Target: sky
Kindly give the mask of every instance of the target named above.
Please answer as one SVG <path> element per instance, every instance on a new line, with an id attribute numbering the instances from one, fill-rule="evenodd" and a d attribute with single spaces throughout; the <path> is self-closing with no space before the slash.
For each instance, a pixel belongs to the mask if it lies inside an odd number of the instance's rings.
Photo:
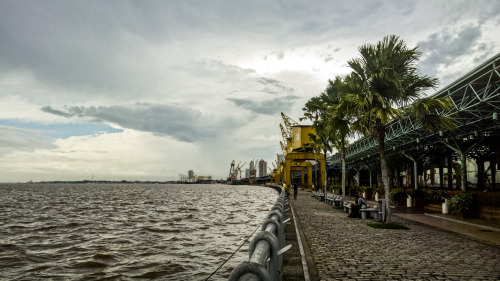
<path id="1" fill-rule="evenodd" d="M 98 1 L 54 0 L 48 1 L 0 0 L 0 182 L 72 180 L 141 180 L 163 181 L 175 180 L 192 169 L 198 176 L 211 176 L 215 179 L 227 178 L 231 161 L 245 163 L 244 170 L 252 159 L 264 159 L 271 168 L 281 150 L 280 111 L 297 121 L 303 116 L 302 108 L 307 101 L 325 90 L 329 79 L 350 73 L 347 61 L 358 56 L 358 47 L 368 43 L 375 44 L 387 35 L 398 35 L 412 48 L 418 46 L 422 54 L 419 67 L 422 74 L 439 78 L 439 90 L 500 52 L 500 7 L 497 0 L 455 1 L 380 1 L 376 0 L 348 1 L 263 1 L 204 1 Z"/>

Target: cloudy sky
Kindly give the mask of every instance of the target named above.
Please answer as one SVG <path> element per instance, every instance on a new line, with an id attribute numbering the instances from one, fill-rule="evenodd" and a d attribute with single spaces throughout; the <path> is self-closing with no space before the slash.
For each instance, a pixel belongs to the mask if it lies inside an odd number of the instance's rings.
<path id="1" fill-rule="evenodd" d="M 456 1 L 270 1 L 189 1 L 44 1 L 0 0 L 0 182 L 63 180 L 101 179 L 112 180 L 175 180 L 192 168 L 197 175 L 227 178 L 231 160 L 246 162 L 256 158 L 274 162 L 279 151 L 281 112 L 299 121 L 304 103 L 324 90 L 329 79 L 349 72 L 346 61 L 357 56 L 359 45 L 374 43 L 391 34 L 399 35 L 411 47 L 418 45 L 423 54 L 420 66 L 422 73 L 438 77 L 442 88 L 500 51 L 500 6 L 496 0 Z"/>

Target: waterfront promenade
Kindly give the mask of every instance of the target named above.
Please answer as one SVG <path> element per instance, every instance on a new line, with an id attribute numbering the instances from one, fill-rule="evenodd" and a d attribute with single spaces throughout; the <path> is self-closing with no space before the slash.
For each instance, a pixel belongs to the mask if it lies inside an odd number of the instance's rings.
<path id="1" fill-rule="evenodd" d="M 374 220 L 351 219 L 341 210 L 334 209 L 329 205 L 314 198 L 310 192 L 300 190 L 297 201 L 290 196 L 291 207 L 287 214 L 291 218 L 293 209 L 297 222 L 288 223 L 286 228 L 287 242 L 295 247 L 284 255 L 283 280 L 304 280 L 300 254 L 295 233 L 295 223 L 299 231 L 307 262 L 310 280 L 500 280 L 500 231 L 494 227 L 478 228 L 472 224 L 464 224 L 421 213 L 409 212 L 405 209 L 394 209 L 392 221 L 410 228 L 410 230 L 378 229 L 367 226 Z"/>

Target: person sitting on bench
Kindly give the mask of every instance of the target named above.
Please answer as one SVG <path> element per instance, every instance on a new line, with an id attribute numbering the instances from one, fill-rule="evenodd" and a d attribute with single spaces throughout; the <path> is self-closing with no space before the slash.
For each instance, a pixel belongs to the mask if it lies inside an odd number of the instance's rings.
<path id="1" fill-rule="evenodd" d="M 351 207 L 351 212 L 349 215 L 350 218 L 360 217 L 360 210 L 363 204 L 364 205 L 366 206 L 366 202 L 363 198 L 358 195 L 360 194 L 355 194 L 354 197 L 354 203 Z"/>

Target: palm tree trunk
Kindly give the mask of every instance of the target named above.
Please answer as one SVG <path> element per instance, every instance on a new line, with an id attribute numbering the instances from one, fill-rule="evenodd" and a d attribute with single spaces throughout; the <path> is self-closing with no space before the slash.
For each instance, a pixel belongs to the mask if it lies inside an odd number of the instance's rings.
<path id="1" fill-rule="evenodd" d="M 328 180 L 327 175 L 327 160 L 326 162 L 327 156 L 326 158 L 327 154 L 327 150 L 325 149 L 322 151 L 324 152 L 325 166 L 324 172 L 325 178 L 324 182 L 325 192 L 324 191 L 325 195 L 325 199 L 327 196 L 327 184 Z"/>
<path id="2" fill-rule="evenodd" d="M 380 163 L 381 165 L 382 181 L 384 188 L 385 193 L 386 209 L 386 219 L 389 223 L 391 218 L 390 209 L 390 195 L 389 176 L 386 157 L 385 152 L 385 126 L 377 123 L 376 130 L 378 143 Z"/>
<path id="3" fill-rule="evenodd" d="M 345 138 L 346 137 L 342 136 L 341 145 L 341 149 L 342 167 L 342 200 L 346 199 L 345 198 L 346 181 L 345 164 Z"/>
<path id="4" fill-rule="evenodd" d="M 315 181 L 314 179 L 315 187 L 315 192 L 319 187 L 317 178 L 318 176 L 318 171 L 317 171 L 314 173 L 315 177 Z M 315 168 L 318 164 L 317 155 L 317 148 L 315 145 Z M 318 169 L 319 171 L 319 166 Z"/>

